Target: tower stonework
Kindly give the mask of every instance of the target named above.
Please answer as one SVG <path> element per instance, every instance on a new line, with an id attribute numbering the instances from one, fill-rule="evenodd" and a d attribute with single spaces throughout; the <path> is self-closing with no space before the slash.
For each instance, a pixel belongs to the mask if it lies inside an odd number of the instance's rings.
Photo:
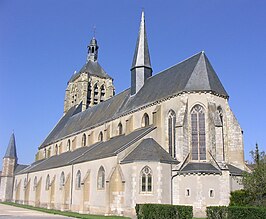
<path id="1" fill-rule="evenodd" d="M 88 48 L 88 54 L 86 63 L 79 72 L 73 74 L 71 78 L 68 83 L 65 95 L 64 108 L 64 114 L 72 107 L 79 104 L 82 104 L 82 111 L 86 110 L 87 108 L 97 104 L 108 99 L 114 95 L 114 91 L 115 89 L 113 84 L 113 80 L 103 69 L 98 62 L 98 51 L 99 47 L 97 43 L 97 40 L 93 37 Z"/>
<path id="2" fill-rule="evenodd" d="M 3 201 L 10 201 L 12 200 L 13 190 L 14 174 L 17 163 L 17 158 L 16 149 L 15 138 L 14 134 L 12 134 L 10 140 L 6 153 L 3 159 L 3 165 L 1 181 L 0 194 L 0 200 Z"/>

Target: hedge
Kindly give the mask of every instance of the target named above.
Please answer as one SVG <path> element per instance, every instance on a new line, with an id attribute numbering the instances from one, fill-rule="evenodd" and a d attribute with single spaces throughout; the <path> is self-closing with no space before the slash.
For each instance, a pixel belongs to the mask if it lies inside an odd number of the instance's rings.
<path id="1" fill-rule="evenodd" d="M 135 208 L 136 210 L 137 218 L 140 219 L 192 219 L 193 215 L 193 210 L 192 206 L 182 206 L 176 205 L 156 204 L 137 204 Z"/>
<path id="2" fill-rule="evenodd" d="M 210 206 L 212 207 L 207 207 L 206 214 L 207 212 L 207 218 L 210 219 L 265 219 L 266 217 L 266 208 L 264 207 L 243 206 L 228 206 L 230 207 L 222 206 Z"/>

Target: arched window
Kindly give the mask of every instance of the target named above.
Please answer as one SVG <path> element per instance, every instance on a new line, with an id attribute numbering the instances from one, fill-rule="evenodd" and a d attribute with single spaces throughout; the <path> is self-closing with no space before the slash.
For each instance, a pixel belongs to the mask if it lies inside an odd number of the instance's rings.
<path id="1" fill-rule="evenodd" d="M 100 141 L 98 142 L 103 141 L 103 133 L 101 131 L 98 136 L 98 141 Z"/>
<path id="2" fill-rule="evenodd" d="M 105 187 L 105 171 L 103 167 L 104 166 L 101 166 L 98 172 L 97 183 L 97 187 L 99 190 L 103 190 Z"/>
<path id="3" fill-rule="evenodd" d="M 61 190 L 63 186 L 64 186 L 65 182 L 65 176 L 63 171 L 62 170 L 60 177 L 60 185 L 59 186 Z"/>
<path id="4" fill-rule="evenodd" d="M 68 139 L 67 144 L 67 151 L 70 151 L 71 149 L 71 143 L 70 139 Z"/>
<path id="5" fill-rule="evenodd" d="M 199 105 L 195 105 L 191 111 L 191 129 L 192 137 L 191 135 L 192 143 L 192 160 L 206 160 L 206 149 L 205 130 L 205 114 L 204 109 L 203 107 Z"/>
<path id="6" fill-rule="evenodd" d="M 149 117 L 147 113 L 145 113 L 142 118 L 142 127 L 145 127 L 149 125 Z"/>
<path id="7" fill-rule="evenodd" d="M 44 148 L 44 158 L 47 158 L 47 155 L 46 148 Z"/>
<path id="8" fill-rule="evenodd" d="M 94 86 L 94 104 L 97 104 L 98 102 L 98 95 L 99 93 L 98 86 L 96 83 Z"/>
<path id="9" fill-rule="evenodd" d="M 86 146 L 86 134 L 84 133 L 82 137 L 82 146 Z"/>
<path id="10" fill-rule="evenodd" d="M 105 97 L 105 88 L 103 84 L 100 89 L 101 91 L 100 96 L 100 100 L 101 102 L 104 101 Z"/>
<path id="11" fill-rule="evenodd" d="M 141 175 L 140 173 L 141 179 L 141 192 L 151 192 L 152 190 L 152 173 L 151 169 L 147 166 L 145 166 L 141 171 Z"/>
<path id="12" fill-rule="evenodd" d="M 81 173 L 79 169 L 76 175 L 76 189 L 80 189 L 81 187 Z"/>
<path id="13" fill-rule="evenodd" d="M 117 130 L 117 134 L 120 135 L 123 133 L 123 128 L 121 123 L 119 123 L 118 126 Z"/>
<path id="14" fill-rule="evenodd" d="M 34 177 L 33 190 L 35 190 L 37 186 L 37 176 Z"/>
<path id="15" fill-rule="evenodd" d="M 176 135 L 175 137 L 175 130 L 176 116 L 174 111 L 172 109 L 169 113 L 168 118 L 168 141 L 169 151 L 170 155 L 174 158 L 176 158 L 176 154 L 175 139 Z"/>
<path id="16" fill-rule="evenodd" d="M 49 173 L 46 178 L 45 189 L 45 190 L 49 190 L 50 184 L 50 178 Z"/>
<path id="17" fill-rule="evenodd" d="M 56 143 L 55 148 L 55 155 L 58 155 L 58 145 Z"/>

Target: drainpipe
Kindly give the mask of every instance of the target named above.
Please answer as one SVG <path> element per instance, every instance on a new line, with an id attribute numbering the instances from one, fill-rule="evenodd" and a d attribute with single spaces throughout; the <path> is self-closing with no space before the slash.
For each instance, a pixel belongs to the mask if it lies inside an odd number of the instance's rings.
<path id="1" fill-rule="evenodd" d="M 171 165 L 171 206 L 173 203 L 173 182 L 174 176 L 175 178 L 178 174 L 178 170 L 177 173 L 174 175 L 172 175 L 173 171 L 172 170 L 172 163 Z"/>

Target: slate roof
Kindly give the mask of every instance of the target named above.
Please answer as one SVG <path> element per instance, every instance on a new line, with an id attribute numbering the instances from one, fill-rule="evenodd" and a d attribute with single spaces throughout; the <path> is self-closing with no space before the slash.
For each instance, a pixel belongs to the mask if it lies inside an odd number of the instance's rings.
<path id="1" fill-rule="evenodd" d="M 83 162 L 100 159 L 115 156 L 122 151 L 142 138 L 155 129 L 156 128 L 152 126 L 139 129 L 127 135 L 121 135 L 114 137 L 107 141 L 97 143 L 88 147 L 82 147 L 70 152 L 66 152 L 56 156 L 53 156 L 44 160 L 39 161 L 32 164 L 27 168 L 18 173 L 20 174 L 39 171 L 73 164 Z"/>
<path id="2" fill-rule="evenodd" d="M 73 75 L 70 79 L 69 82 L 73 82 L 76 78 L 78 78 L 80 74 L 85 73 L 103 78 L 108 78 L 112 79 L 105 71 L 101 66 L 98 61 L 94 61 L 88 60 L 86 64 L 82 67 L 80 71 L 74 74 Z"/>
<path id="3" fill-rule="evenodd" d="M 84 130 L 91 128 L 95 126 L 114 119 L 125 114 L 144 106 L 169 97 L 186 92 L 205 92 L 211 92 L 222 96 L 228 99 L 228 95 L 217 76 L 204 52 L 200 52 L 186 60 L 151 77 L 146 80 L 144 86 L 133 96 L 130 95 L 130 89 L 128 89 L 119 94 L 84 111 L 66 118 L 67 121 L 62 124 L 58 124 L 45 140 L 39 148 L 42 148 L 65 137 Z"/>
<path id="4" fill-rule="evenodd" d="M 14 174 L 16 174 L 21 171 L 27 167 L 29 166 L 27 165 L 17 164 L 17 165 L 15 169 Z"/>
<path id="5" fill-rule="evenodd" d="M 179 171 L 180 174 L 193 173 L 208 173 L 219 174 L 222 172 L 219 170 L 210 163 L 196 163 L 192 162 L 187 164 Z"/>
<path id="6" fill-rule="evenodd" d="M 230 164 L 227 164 L 230 174 L 234 176 L 242 176 L 245 171 L 242 170 Z"/>
<path id="7" fill-rule="evenodd" d="M 13 132 L 12 134 L 6 151 L 4 158 L 12 158 L 17 159 L 16 146 L 15 140 L 15 136 Z"/>
<path id="8" fill-rule="evenodd" d="M 123 163 L 121 164 L 128 163 L 139 161 L 156 161 L 162 163 L 172 163 L 176 164 L 180 162 L 172 158 L 170 154 L 163 149 L 153 138 L 148 138 L 143 140 L 142 140 L 138 146 L 120 162 Z"/>

